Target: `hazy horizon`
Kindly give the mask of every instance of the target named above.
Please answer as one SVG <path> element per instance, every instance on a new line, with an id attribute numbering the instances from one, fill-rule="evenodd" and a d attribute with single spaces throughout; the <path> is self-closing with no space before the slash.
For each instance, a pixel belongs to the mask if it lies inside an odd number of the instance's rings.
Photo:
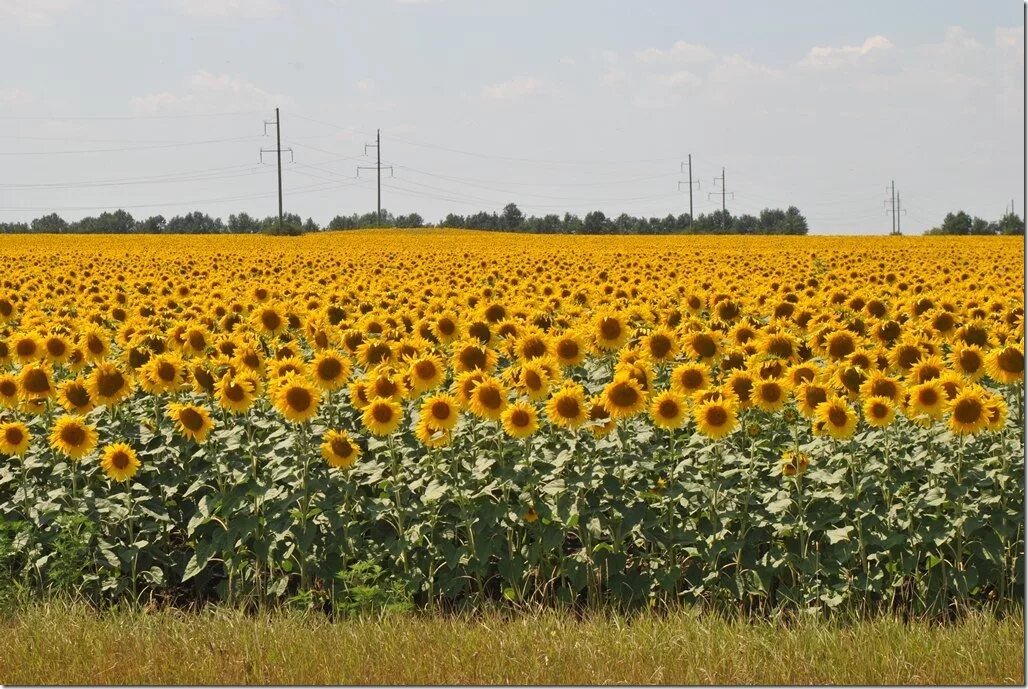
<path id="1" fill-rule="evenodd" d="M 11 67 L 0 79 L 0 159 L 0 221 L 26 221 L 53 211 L 70 220 L 122 207 L 138 218 L 199 210 L 224 218 L 242 211 L 261 217 L 277 213 L 274 155 L 259 164 L 259 149 L 274 147 L 274 128 L 264 137 L 264 123 L 281 107 L 283 147 L 292 147 L 294 162 L 284 164 L 285 210 L 325 225 L 334 216 L 375 210 L 374 171 L 355 168 L 374 164 L 374 130 L 382 131 L 382 157 L 395 176 L 383 178 L 383 207 L 394 213 L 419 212 L 428 222 L 517 203 L 525 214 L 606 212 L 661 217 L 690 210 L 680 165 L 692 153 L 696 214 L 722 207 L 713 179 L 725 168 L 732 215 L 794 205 L 808 218 L 811 234 L 884 234 L 892 227 L 883 205 L 892 179 L 908 213 L 900 218 L 905 234 L 918 234 L 957 209 L 995 221 L 1011 203 L 1024 216 L 1024 7 L 1021 2 L 870 2 L 855 4 L 727 2 L 716 6 L 673 2 L 476 2 L 472 0 L 302 0 L 168 0 L 144 4 L 118 0 L 6 0 L 0 7 L 0 55 Z"/>

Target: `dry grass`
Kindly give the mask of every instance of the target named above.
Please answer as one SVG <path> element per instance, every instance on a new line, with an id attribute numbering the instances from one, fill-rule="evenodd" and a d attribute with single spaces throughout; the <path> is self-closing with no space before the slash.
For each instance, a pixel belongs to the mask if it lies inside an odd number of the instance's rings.
<path id="1" fill-rule="evenodd" d="M 788 627 L 766 623 L 729 622 L 682 612 L 668 616 L 642 615 L 629 619 L 599 615 L 582 621 L 556 612 L 507 618 L 494 614 L 475 619 L 409 615 L 331 623 L 323 617 L 284 613 L 255 617 L 224 610 L 189 613 L 93 612 L 77 605 L 35 604 L 0 622 L 0 683 L 29 684 L 69 683 L 86 684 L 416 683 L 420 684 L 505 683 L 584 684 L 604 683 L 741 684 L 1020 684 L 1024 682 L 1024 625 L 1020 615 L 999 620 L 979 613 L 955 624 L 906 623 L 886 618 L 846 625 L 806 622 Z"/>

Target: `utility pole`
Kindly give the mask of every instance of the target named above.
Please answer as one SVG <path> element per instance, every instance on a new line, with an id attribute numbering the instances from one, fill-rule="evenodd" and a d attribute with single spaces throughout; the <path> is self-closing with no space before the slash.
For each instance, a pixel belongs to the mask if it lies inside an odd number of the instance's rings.
<path id="1" fill-rule="evenodd" d="M 381 227 L 382 219 L 381 194 L 381 172 L 383 168 L 381 162 L 380 129 L 376 129 L 376 144 L 365 144 L 365 156 L 367 153 L 367 149 L 371 147 L 376 148 L 377 160 L 375 166 L 357 166 L 357 175 L 359 178 L 359 173 L 361 169 L 375 169 L 377 172 L 377 226 Z M 387 166 L 390 171 L 390 176 L 394 175 L 392 166 Z"/>
<path id="2" fill-rule="evenodd" d="M 893 180 L 890 185 L 885 188 L 890 197 L 883 202 L 887 206 L 884 213 L 892 215 L 892 230 L 890 235 L 901 235 L 901 229 L 900 215 L 907 212 L 901 208 L 901 203 L 900 198 L 895 189 L 895 183 Z M 888 207 L 891 203 L 891 209 Z"/>
<path id="3" fill-rule="evenodd" d="M 689 206 L 690 210 L 689 217 L 690 218 L 689 223 L 691 225 L 694 219 L 693 204 L 693 187 L 691 158 L 691 154 L 688 154 L 688 162 L 680 164 L 680 172 L 684 172 L 686 164 L 688 165 Z M 695 183 L 697 189 L 700 189 L 700 182 L 698 179 Z M 679 190 L 684 182 L 679 180 L 678 184 Z"/>
<path id="4" fill-rule="evenodd" d="M 897 229 L 897 221 L 896 200 L 895 183 L 893 179 L 890 186 L 886 187 L 886 191 L 890 194 L 890 198 L 885 200 L 886 205 L 891 203 L 891 210 L 886 209 L 886 213 L 891 213 L 892 217 L 892 229 L 890 233 L 892 235 L 898 234 Z"/>
<path id="5" fill-rule="evenodd" d="M 278 229 L 281 234 L 283 227 L 283 203 L 282 180 L 282 162 L 281 155 L 284 150 L 290 152 L 290 162 L 293 162 L 293 152 L 291 148 L 286 149 L 282 149 L 281 145 L 280 126 L 280 117 L 279 108 L 275 107 L 275 121 L 264 121 L 264 134 L 267 135 L 267 129 L 269 125 L 274 124 L 276 133 L 276 147 L 273 149 L 260 149 L 260 161 L 263 165 L 263 153 L 275 152 L 277 159 L 277 179 L 278 201 Z"/>
<path id="6" fill-rule="evenodd" d="M 725 169 L 723 166 L 722 170 L 722 174 L 720 178 L 716 177 L 714 179 L 715 188 L 720 180 L 722 203 L 722 230 L 727 231 L 727 221 L 726 198 L 727 195 L 732 195 L 734 200 L 734 192 L 727 192 L 725 184 Z M 708 199 L 712 196 L 716 196 L 716 192 L 708 192 Z"/>

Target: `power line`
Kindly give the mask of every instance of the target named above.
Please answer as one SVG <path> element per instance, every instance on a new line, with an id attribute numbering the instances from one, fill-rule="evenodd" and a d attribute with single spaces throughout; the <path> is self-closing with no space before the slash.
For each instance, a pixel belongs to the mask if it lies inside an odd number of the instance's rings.
<path id="1" fill-rule="evenodd" d="M 152 150 L 174 148 L 232 142 L 251 141 L 259 137 L 249 136 L 245 137 L 226 138 L 179 142 L 165 144 L 109 148 L 64 150 L 58 151 L 0 152 L 0 156 L 60 155 L 118 152 Z"/>
<path id="2" fill-rule="evenodd" d="M 258 109 L 249 111 L 241 111 L 210 113 L 192 113 L 157 115 L 109 116 L 0 116 L 0 120 L 49 121 L 115 121 L 161 119 L 179 119 L 213 117 L 250 115 L 260 112 Z"/>

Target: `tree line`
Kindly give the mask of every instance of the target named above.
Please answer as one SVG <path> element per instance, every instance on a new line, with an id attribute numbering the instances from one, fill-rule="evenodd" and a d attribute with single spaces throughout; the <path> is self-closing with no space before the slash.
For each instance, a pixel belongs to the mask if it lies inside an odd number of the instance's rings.
<path id="1" fill-rule="evenodd" d="M 513 202 L 497 213 L 481 212 L 465 216 L 451 213 L 434 226 L 443 227 L 546 234 L 781 234 L 802 235 L 808 232 L 807 221 L 795 206 L 785 209 L 764 209 L 758 216 L 746 214 L 735 216 L 720 210 L 693 218 L 687 213 L 657 217 L 637 217 L 623 213 L 616 217 L 609 217 L 600 211 L 593 211 L 582 217 L 571 213 L 527 217 Z M 280 232 L 278 215 L 260 219 L 243 212 L 230 215 L 227 221 L 196 211 L 168 218 L 158 215 L 137 219 L 124 209 L 69 222 L 54 212 L 27 222 L 0 222 L 0 233 L 111 234 L 145 233 L 150 234 L 248 234 Z M 380 223 L 376 212 L 335 216 L 327 225 L 327 230 L 348 230 L 381 226 L 405 228 L 431 227 L 420 214 L 395 215 L 384 209 Z M 289 213 L 283 215 L 282 233 L 293 234 L 318 231 L 322 228 L 311 217 L 304 220 L 297 214 Z"/>
<path id="2" fill-rule="evenodd" d="M 988 221 L 976 216 L 972 217 L 963 210 L 947 214 L 940 225 L 925 231 L 925 235 L 1025 235 L 1025 221 L 1015 213 L 1007 212 L 999 221 Z"/>

